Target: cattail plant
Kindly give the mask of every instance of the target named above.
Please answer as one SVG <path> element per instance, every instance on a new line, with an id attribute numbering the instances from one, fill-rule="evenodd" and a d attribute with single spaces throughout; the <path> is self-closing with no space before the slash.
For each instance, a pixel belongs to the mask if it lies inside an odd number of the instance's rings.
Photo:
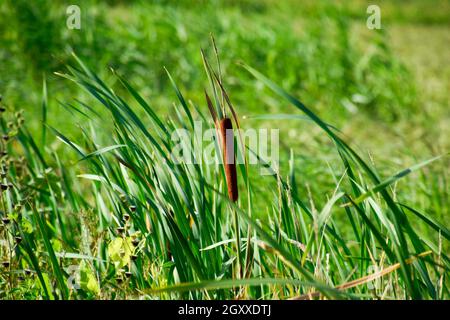
<path id="1" fill-rule="evenodd" d="M 220 142 L 227 186 L 228 194 L 230 201 L 236 202 L 238 198 L 237 176 L 236 167 L 235 155 L 234 148 L 234 140 L 233 127 L 232 122 L 230 118 L 222 115 L 222 117 L 218 117 L 212 106 L 212 103 L 207 93 L 205 93 L 208 106 L 211 112 Z"/>
<path id="2" fill-rule="evenodd" d="M 214 121 L 221 149 L 224 168 L 229 199 L 235 203 L 238 199 L 238 192 L 237 179 L 236 162 L 233 127 L 232 121 L 226 112 L 225 103 L 227 104 L 232 114 L 236 124 L 238 126 L 237 118 L 229 99 L 222 85 L 220 63 L 216 46 L 213 37 L 212 39 L 213 45 L 217 59 L 218 69 L 218 74 L 212 69 L 202 50 L 203 61 L 211 86 L 215 103 L 212 102 L 206 91 L 205 92 L 205 96 L 209 110 Z"/>
<path id="3" fill-rule="evenodd" d="M 229 198 L 234 202 L 238 200 L 238 194 L 237 181 L 235 157 L 234 148 L 234 140 L 232 123 L 230 118 L 225 117 L 218 122 L 218 130 L 222 145 L 223 158 L 226 177 Z"/>
<path id="4" fill-rule="evenodd" d="M 201 52 L 205 69 L 210 82 L 214 103 L 205 90 L 205 96 L 208 108 L 213 119 L 217 134 L 222 155 L 223 163 L 228 194 L 228 198 L 233 202 L 238 201 L 238 189 L 237 180 L 236 159 L 234 141 L 233 124 L 231 119 L 227 113 L 227 106 L 237 127 L 239 130 L 239 123 L 236 114 L 228 96 L 223 86 L 221 78 L 221 67 L 217 48 L 213 37 L 211 37 L 218 68 L 218 74 L 213 70 L 206 57 L 203 51 Z M 238 277 L 244 277 L 241 252 L 240 227 L 238 216 L 233 208 L 234 218 L 234 226 L 236 239 L 237 263 L 236 268 Z"/>

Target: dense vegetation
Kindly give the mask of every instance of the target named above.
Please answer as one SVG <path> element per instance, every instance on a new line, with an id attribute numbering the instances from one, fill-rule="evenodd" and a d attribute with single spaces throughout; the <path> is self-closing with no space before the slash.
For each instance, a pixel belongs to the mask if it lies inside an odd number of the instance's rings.
<path id="1" fill-rule="evenodd" d="M 300 7 L 293 2 L 259 1 L 201 2 L 193 6 L 187 1 L 82 1 L 82 30 L 66 29 L 66 2 L 9 0 L 0 3 L 0 31 L 1 154 L 0 297 L 4 299 L 89 299 L 142 298 L 153 299 L 184 298 L 194 299 L 245 298 L 268 299 L 307 298 L 417 299 L 449 299 L 449 268 L 448 133 L 448 48 L 438 46 L 448 38 L 448 3 L 444 1 L 413 1 L 397 6 L 381 2 L 383 30 L 369 30 L 365 27 L 367 2 L 355 0 L 342 3 L 307 1 Z M 205 89 L 221 108 L 237 112 L 235 127 L 280 129 L 280 168 L 271 168 L 262 156 L 258 165 L 238 165 L 239 201 L 228 200 L 225 170 L 221 164 L 177 164 L 171 153 L 175 143 L 170 134 L 179 127 L 194 132 L 194 121 L 200 121 L 205 129 L 214 127 L 205 98 Z M 220 79 L 210 73 L 219 72 L 209 34 L 214 34 L 220 57 Z M 272 170 L 272 175 L 259 176 L 260 167 Z M 205 70 L 201 47 L 212 67 Z M 428 61 L 429 50 L 437 62 Z M 428 44 L 423 50 L 416 42 Z"/>

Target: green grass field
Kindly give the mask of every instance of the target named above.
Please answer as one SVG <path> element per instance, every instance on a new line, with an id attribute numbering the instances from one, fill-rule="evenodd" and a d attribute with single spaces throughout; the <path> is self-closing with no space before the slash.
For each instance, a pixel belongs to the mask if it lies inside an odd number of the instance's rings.
<path id="1" fill-rule="evenodd" d="M 82 29 L 72 30 L 66 26 L 66 1 L 7 0 L 0 2 L 0 88 L 1 100 L 0 299 L 449 299 L 450 238 L 449 185 L 450 116 L 449 107 L 450 5 L 448 1 L 276 1 L 272 0 L 192 1 L 79 1 Z M 177 128 L 195 132 L 194 120 L 206 128 L 215 128 L 211 113 L 224 113 L 243 129 L 280 129 L 279 168 L 271 167 L 260 153 L 257 165 L 237 164 L 238 201 L 229 201 L 228 169 L 220 164 L 179 164 L 170 156 L 176 144 L 171 135 Z M 380 5 L 382 30 L 370 30 L 366 26 L 368 4 Z M 219 66 L 210 35 L 214 36 L 220 60 Z M 201 157 L 192 138 L 192 157 Z M 240 152 L 247 150 L 235 134 Z M 259 175 L 261 169 L 270 170 L 272 175 Z M 205 93 L 212 99 L 209 109 Z"/>

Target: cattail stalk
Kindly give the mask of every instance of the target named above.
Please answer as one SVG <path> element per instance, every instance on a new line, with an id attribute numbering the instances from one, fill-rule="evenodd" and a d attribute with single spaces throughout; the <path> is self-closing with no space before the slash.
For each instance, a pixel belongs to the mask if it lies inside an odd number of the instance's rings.
<path id="1" fill-rule="evenodd" d="M 220 138 L 222 144 L 222 148 L 223 160 L 229 197 L 233 202 L 237 202 L 238 196 L 237 177 L 235 156 L 234 147 L 234 140 L 232 123 L 230 118 L 224 118 L 219 121 L 218 125 L 218 129 Z"/>

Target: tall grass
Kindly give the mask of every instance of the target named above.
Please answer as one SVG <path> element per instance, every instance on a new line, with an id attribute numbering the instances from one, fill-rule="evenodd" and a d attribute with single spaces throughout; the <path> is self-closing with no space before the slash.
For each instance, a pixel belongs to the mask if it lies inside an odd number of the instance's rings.
<path id="1" fill-rule="evenodd" d="M 78 159 L 75 163 L 61 162 L 61 155 L 42 147 L 20 122 L 20 113 L 11 124 L 2 116 L 3 149 L 8 153 L 2 160 L 4 190 L 1 195 L 2 218 L 0 255 L 4 261 L 0 276 L 0 298 L 41 298 L 48 299 L 113 298 L 265 299 L 314 298 L 391 299 L 448 299 L 449 257 L 443 248 L 448 247 L 450 232 L 443 223 L 397 199 L 393 183 L 437 159 L 426 160 L 389 177 L 383 177 L 371 162 L 367 161 L 328 120 L 322 120 L 312 109 L 255 69 L 243 66 L 254 78 L 291 106 L 291 119 L 298 121 L 300 113 L 307 117 L 332 144 L 340 162 L 331 168 L 336 184 L 324 193 L 302 196 L 299 190 L 306 183 L 296 174 L 295 157 L 301 150 L 291 150 L 288 172 L 273 168 L 253 149 L 260 166 L 272 171 L 271 181 L 264 180 L 264 188 L 272 190 L 269 197 L 257 191 L 261 180 L 255 179 L 255 168 L 240 164 L 238 172 L 240 196 L 236 203 L 227 194 L 226 175 L 219 161 L 211 165 L 178 163 L 172 153 L 175 143 L 171 134 L 178 128 L 194 131 L 194 121 L 200 121 L 205 129 L 215 126 L 204 114 L 206 100 L 200 106 L 190 101 L 177 86 L 174 78 L 169 77 L 178 101 L 173 105 L 172 116 L 162 119 L 151 104 L 123 77 L 113 71 L 114 77 L 123 87 L 120 95 L 74 55 L 75 64 L 59 75 L 79 86 L 92 98 L 89 103 L 67 101 L 63 106 L 85 119 L 78 129 L 80 138 L 71 138 L 67 128 L 48 126 L 47 136 L 52 133 L 66 145 L 64 152 L 73 152 Z M 254 214 L 255 203 L 264 208 L 264 213 Z M 191 157 L 205 157 L 193 147 Z M 106 110 L 107 118 L 99 114 L 100 107 Z M 44 109 L 47 105 L 47 94 L 44 88 Z M 246 146 L 237 152 L 246 153 Z M 109 130 L 107 135 L 98 133 Z"/>
<path id="2" fill-rule="evenodd" d="M 0 91 L 5 97 L 0 109 L 0 298 L 16 299 L 171 298 L 211 299 L 222 298 L 293 299 L 324 298 L 398 299 L 402 298 L 448 299 L 449 242 L 447 181 L 448 158 L 438 156 L 448 151 L 445 137 L 445 98 L 430 100 L 414 82 L 412 68 L 407 69 L 390 46 L 390 31 L 393 24 L 419 22 L 443 28 L 447 13 L 441 0 L 434 7 L 414 1 L 398 7 L 383 4 L 383 31 L 359 34 L 366 18 L 364 2 L 352 1 L 360 6 L 307 0 L 301 9 L 292 10 L 292 2 L 258 1 L 217 2 L 193 6 L 190 2 L 88 1 L 82 4 L 82 30 L 72 31 L 65 27 L 66 2 L 52 1 L 25 2 L 8 0 L 0 3 L 0 61 Z M 219 114 L 229 106 L 225 94 L 236 111 L 235 127 L 281 127 L 281 168 L 271 168 L 266 160 L 236 140 L 238 156 L 245 152 L 255 153 L 262 167 L 273 172 L 271 177 L 259 177 L 259 167 L 237 165 L 239 200 L 230 201 L 227 173 L 222 164 L 180 164 L 170 155 L 176 143 L 170 138 L 176 127 L 194 131 L 194 121 L 200 121 L 204 129 L 216 126 L 208 117 L 208 99 Z M 217 79 L 207 67 L 206 77 L 197 48 L 208 45 L 205 30 L 215 32 L 221 52 L 223 79 Z M 192 138 L 192 158 L 203 157 Z M 237 57 L 251 64 L 253 68 L 230 63 Z M 62 69 L 69 60 L 72 66 L 57 77 L 51 72 Z M 70 56 L 71 47 L 81 55 L 84 62 Z M 219 160 L 221 146 L 217 142 L 215 155 Z M 374 156 L 366 157 L 366 148 L 374 152 Z"/>

